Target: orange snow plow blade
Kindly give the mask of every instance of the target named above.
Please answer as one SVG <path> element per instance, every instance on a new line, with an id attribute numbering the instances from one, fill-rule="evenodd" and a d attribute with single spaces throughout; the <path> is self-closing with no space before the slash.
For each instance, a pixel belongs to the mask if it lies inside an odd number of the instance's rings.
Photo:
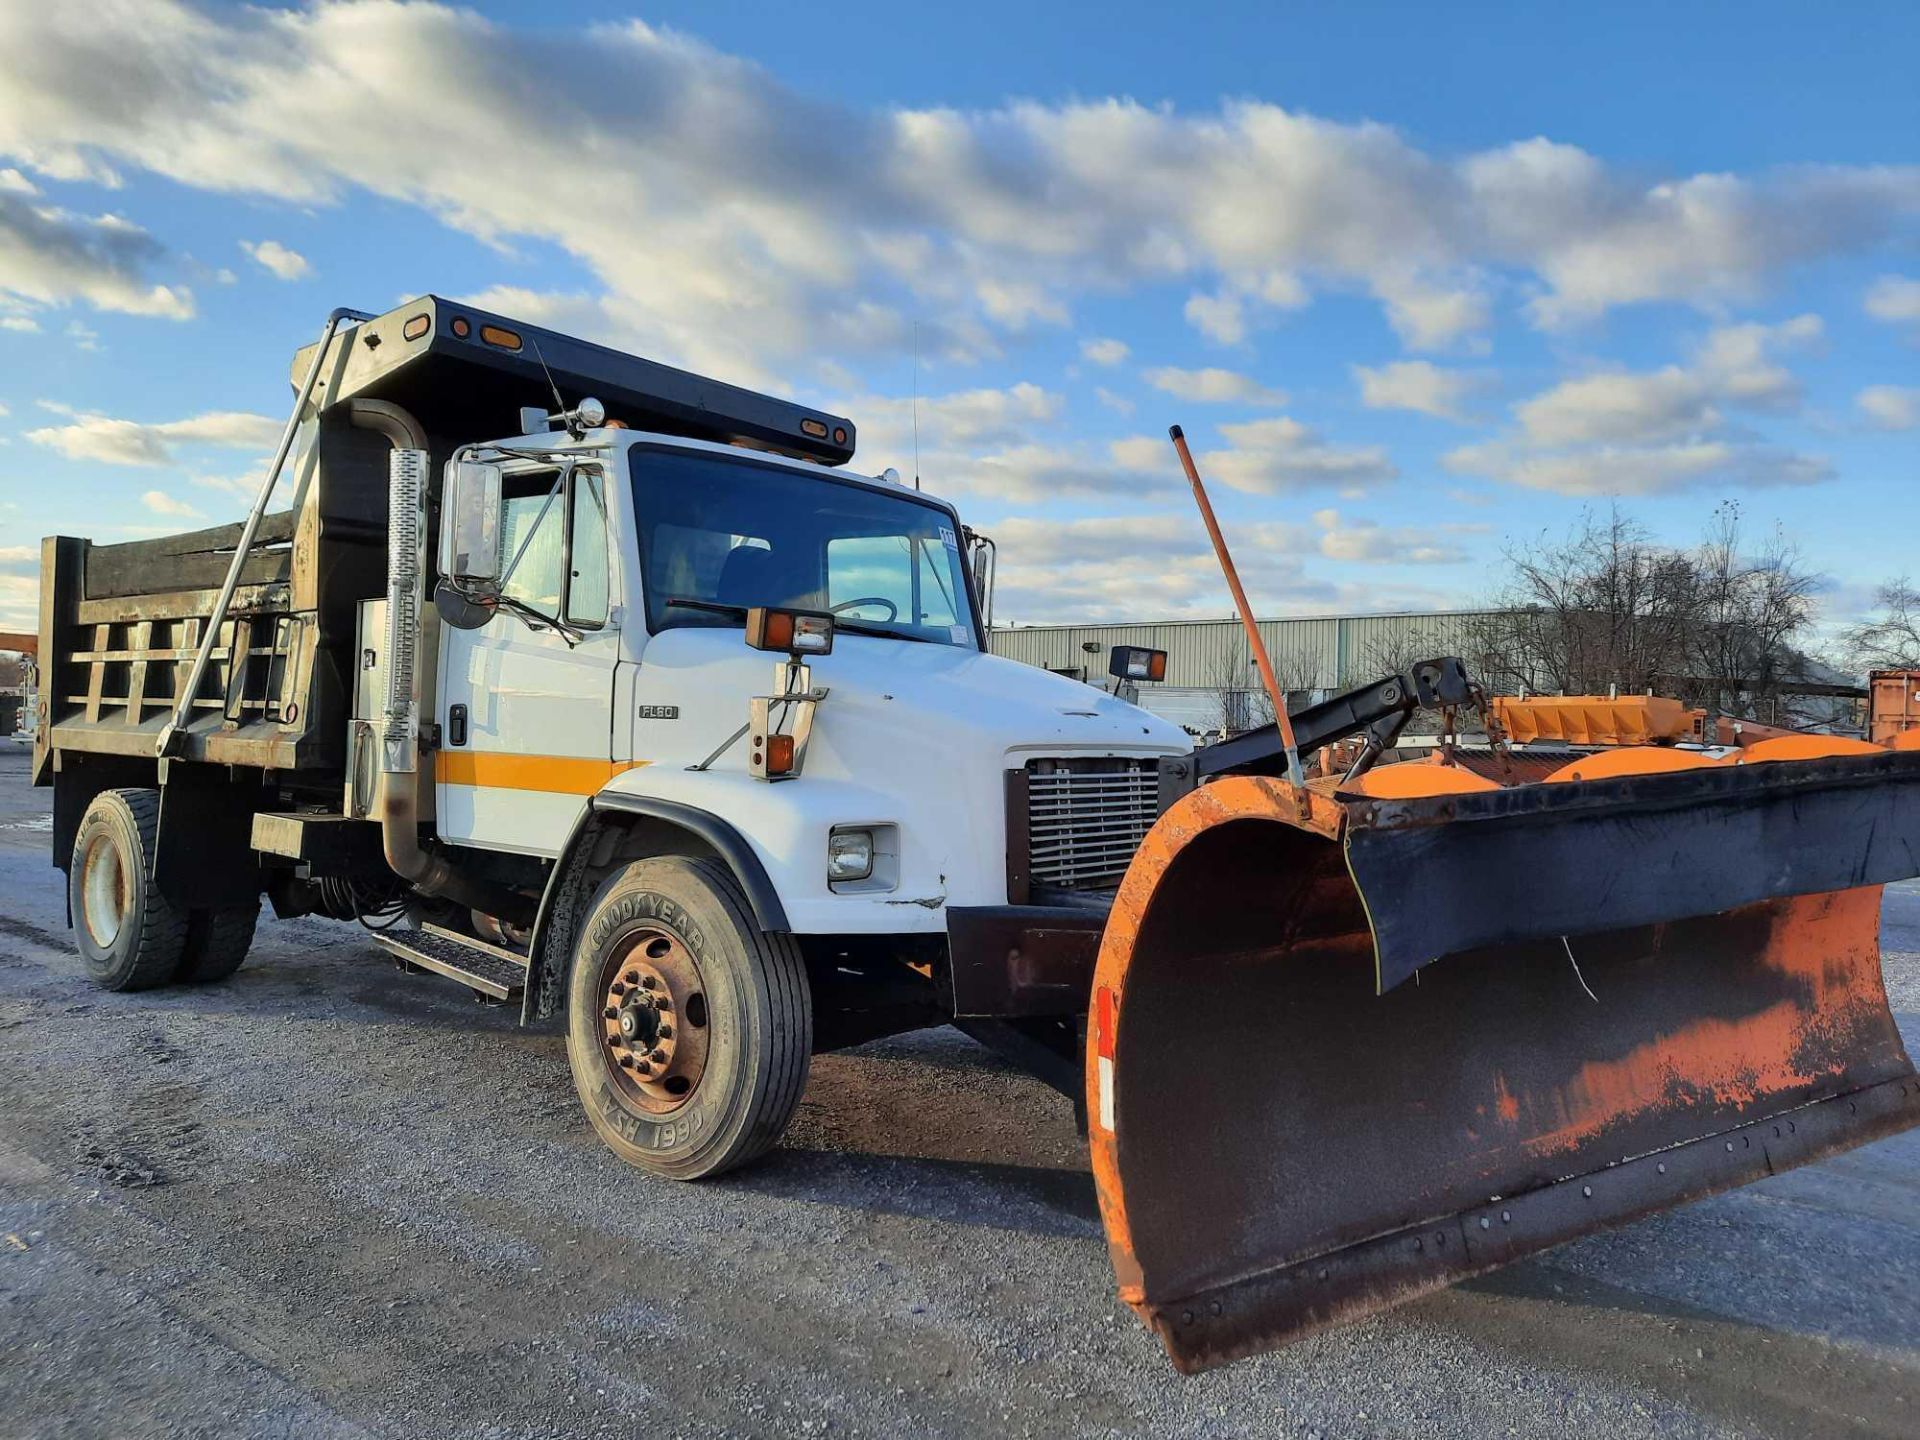
<path id="1" fill-rule="evenodd" d="M 1566 777 L 1552 784 L 1389 783 L 1366 795 L 1314 780 L 1303 795 L 1281 779 L 1233 775 L 1191 792 L 1159 819 L 1129 869 L 1101 943 L 1085 1074 L 1093 1164 L 1121 1294 L 1159 1335 L 1181 1370 L 1201 1369 L 1369 1314 L 1562 1241 L 1765 1176 L 1920 1123 L 1920 1084 L 1887 1007 L 1878 947 L 1880 885 L 1920 873 L 1920 752 L 1883 752 Z"/>

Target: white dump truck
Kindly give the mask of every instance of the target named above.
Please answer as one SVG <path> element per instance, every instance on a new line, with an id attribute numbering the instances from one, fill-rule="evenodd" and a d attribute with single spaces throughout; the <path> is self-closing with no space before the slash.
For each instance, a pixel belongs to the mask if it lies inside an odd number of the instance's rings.
<path id="1" fill-rule="evenodd" d="M 93 976 L 112 989 L 226 977 L 245 957 L 263 891 L 277 913 L 359 918 L 400 959 L 565 1023 L 581 1101 L 607 1144 L 641 1167 L 692 1178 L 740 1164 L 776 1141 L 793 1110 L 814 1051 L 952 1018 L 1078 1091 L 1078 1043 L 1101 912 L 1073 902 L 1112 888 L 1159 809 L 1159 761 L 1189 752 L 1182 731 L 1099 690 L 985 653 L 990 549 L 947 504 L 885 475 L 852 472 L 853 423 L 430 296 L 377 318 L 340 311 L 292 366 L 298 398 L 272 484 L 246 524 L 124 545 L 47 541 L 42 628 L 51 680 L 35 775 L 56 785 L 55 861 L 68 868 L 75 937 Z M 1009 981 L 1005 958 L 1035 914 L 1046 920 L 1032 971 Z M 951 945 L 982 959 L 954 974 Z"/>
<path id="2" fill-rule="evenodd" d="M 986 653 L 993 549 L 951 507 L 887 475 L 854 474 L 852 422 L 430 296 L 377 317 L 339 310 L 293 364 L 294 410 L 255 507 L 242 524 L 110 546 L 62 536 L 44 542 L 34 781 L 53 786 L 53 845 L 84 966 L 108 990 L 223 980 L 244 962 L 260 908 L 358 921 L 398 960 L 564 1025 L 575 1087 L 594 1128 L 621 1158 L 664 1177 L 714 1176 L 769 1149 L 794 1113 L 812 1053 L 951 1022 L 1075 1099 L 1120 1289 L 1186 1369 L 1266 1348 L 1582 1234 L 1920 1123 L 1920 1083 L 1894 1025 L 1878 963 L 1879 886 L 1920 871 L 1920 749 L 1795 736 L 1730 755 L 1659 744 L 1594 755 L 1456 743 L 1454 713 L 1486 702 L 1456 659 L 1428 661 L 1196 753 L 1182 732 L 1109 693 Z M 1440 710 L 1447 742 L 1418 763 L 1381 763 L 1414 708 Z M 1178 427 L 1173 436 L 1249 628 L 1258 637 Z M 1164 654 L 1117 650 L 1108 668 L 1122 682 L 1164 674 Z"/>

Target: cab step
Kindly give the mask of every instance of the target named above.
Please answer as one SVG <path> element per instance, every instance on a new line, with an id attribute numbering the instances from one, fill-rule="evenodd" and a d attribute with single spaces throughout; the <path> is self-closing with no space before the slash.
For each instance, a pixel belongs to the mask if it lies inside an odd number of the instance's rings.
<path id="1" fill-rule="evenodd" d="M 481 995 L 502 1001 L 519 997 L 525 987 L 527 958 L 511 950 L 432 925 L 423 925 L 419 930 L 374 934 L 375 942 L 402 961 L 458 981 Z"/>

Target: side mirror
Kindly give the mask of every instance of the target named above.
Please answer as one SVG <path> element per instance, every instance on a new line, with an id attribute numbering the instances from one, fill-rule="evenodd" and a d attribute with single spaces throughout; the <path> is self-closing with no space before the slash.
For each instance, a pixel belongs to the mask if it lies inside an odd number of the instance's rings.
<path id="1" fill-rule="evenodd" d="M 965 536 L 971 549 L 970 566 L 974 590 L 980 609 L 983 628 L 992 629 L 992 591 L 997 550 L 992 539 L 968 528 Z"/>
<path id="2" fill-rule="evenodd" d="M 440 575 L 463 582 L 497 582 L 501 574 L 502 469 L 498 465 L 456 461 L 446 466 L 441 517 Z"/>

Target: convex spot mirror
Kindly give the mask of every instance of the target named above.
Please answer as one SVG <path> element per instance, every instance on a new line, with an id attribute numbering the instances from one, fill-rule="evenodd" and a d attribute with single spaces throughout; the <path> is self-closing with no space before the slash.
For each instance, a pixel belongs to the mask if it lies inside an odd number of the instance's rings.
<path id="1" fill-rule="evenodd" d="M 457 629 L 474 630 L 484 627 L 496 614 L 496 607 L 455 588 L 443 577 L 437 582 L 433 598 L 436 609 L 443 622 Z"/>

